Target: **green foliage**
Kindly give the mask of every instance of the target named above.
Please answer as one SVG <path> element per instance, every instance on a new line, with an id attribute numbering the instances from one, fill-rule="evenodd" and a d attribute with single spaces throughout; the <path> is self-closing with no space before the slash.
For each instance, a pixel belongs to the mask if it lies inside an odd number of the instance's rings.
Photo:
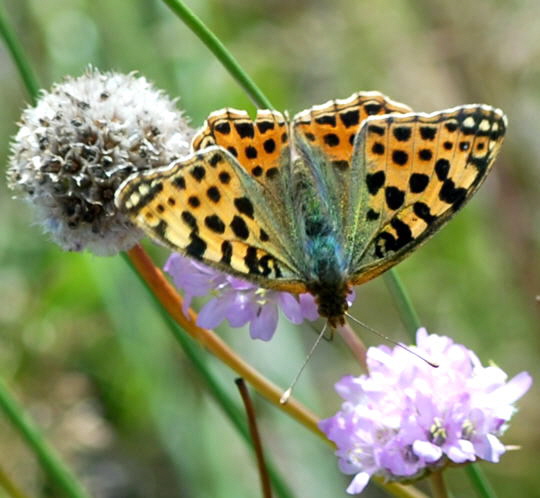
<path id="1" fill-rule="evenodd" d="M 504 3 L 493 0 L 466 3 L 440 0 L 359 2 L 199 1 L 192 6 L 224 42 L 277 108 L 293 111 L 362 89 L 377 89 L 420 110 L 428 111 L 478 100 L 501 107 L 509 116 L 509 135 L 494 171 L 475 199 L 447 228 L 398 268 L 422 320 L 430 331 L 449 335 L 477 351 L 484 362 L 493 360 L 511 375 L 525 369 L 538 377 L 538 303 L 534 302 L 540 280 L 538 182 L 540 86 L 536 52 L 538 7 L 534 2 Z M 146 294 L 119 257 L 104 260 L 91 255 L 63 253 L 41 235 L 28 209 L 0 183 L 0 375 L 15 388 L 54 444 L 96 496 L 169 497 L 252 497 L 259 491 L 255 463 L 244 444 L 212 400 L 167 331 Z M 45 88 L 66 74 L 77 75 L 90 63 L 102 69 L 137 70 L 175 97 L 197 126 L 210 111 L 226 106 L 254 109 L 244 92 L 196 37 L 158 0 L 115 2 L 87 0 L 12 0 L 5 6 Z M 264 445 L 299 496 L 344 496 L 344 481 L 328 448 L 265 403 L 257 403 Z M 534 465 L 540 438 L 537 428 L 540 405 L 533 391 L 520 402 L 521 411 L 503 441 L 523 446 L 521 451 L 506 453 L 500 466 L 484 467 L 500 496 L 540 496 Z M 288 327 L 284 322 L 271 344 L 251 343 L 246 332 L 222 327 L 222 336 L 279 385 L 287 385 L 315 336 L 306 328 Z M 321 416 L 333 414 L 340 401 L 330 387 L 342 375 L 359 371 L 338 340 L 321 346 L 297 389 L 297 396 Z M 354 315 L 398 340 L 408 340 L 381 278 L 359 289 Z M 5 424 L 0 423 L 0 463 L 31 496 L 51 496 L 37 465 Z M 25 102 L 30 101 L 4 47 L 0 47 L 2 66 L 0 135 L 9 138 Z M 208 362 L 232 396 L 236 396 L 232 373 L 208 357 Z M 461 473 L 449 475 L 456 496 L 468 498 Z M 0 155 L 6 163 L 8 140 L 1 140 Z M 369 344 L 380 340 L 362 332 Z M 165 252 L 156 249 L 156 260 L 164 259 Z"/>

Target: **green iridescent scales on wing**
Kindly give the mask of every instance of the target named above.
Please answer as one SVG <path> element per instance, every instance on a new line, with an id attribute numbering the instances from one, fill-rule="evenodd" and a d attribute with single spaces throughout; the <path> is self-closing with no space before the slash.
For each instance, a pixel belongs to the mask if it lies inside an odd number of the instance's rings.
<path id="1" fill-rule="evenodd" d="M 485 178 L 500 147 L 506 128 L 506 119 L 501 111 L 484 105 L 467 105 L 431 114 L 417 113 L 377 92 L 360 92 L 344 100 L 333 100 L 297 114 L 290 122 L 280 112 L 264 110 L 253 120 L 243 111 L 226 109 L 212 113 L 192 142 L 193 154 L 167 168 L 136 175 L 126 180 L 117 193 L 116 201 L 150 237 L 181 253 L 265 287 L 296 293 L 308 291 L 315 295 L 321 315 L 327 317 L 331 325 L 341 323 L 347 307 L 346 296 L 352 285 L 367 281 L 393 266 L 413 251 L 451 218 L 475 192 Z"/>

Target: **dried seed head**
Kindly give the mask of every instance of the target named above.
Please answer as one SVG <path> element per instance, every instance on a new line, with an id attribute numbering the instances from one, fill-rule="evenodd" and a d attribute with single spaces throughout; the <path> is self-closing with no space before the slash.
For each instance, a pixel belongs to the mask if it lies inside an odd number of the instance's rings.
<path id="1" fill-rule="evenodd" d="M 143 236 L 114 205 L 114 193 L 119 184 L 131 173 L 166 165 L 188 152 L 193 131 L 172 100 L 142 77 L 133 74 L 103 73 L 91 68 L 85 74 L 77 78 L 67 77 L 64 82 L 54 85 L 50 92 L 43 91 L 37 105 L 23 111 L 19 130 L 12 142 L 10 161 L 7 175 L 9 187 L 15 190 L 35 207 L 36 216 L 46 232 L 64 249 L 74 251 L 86 249 L 100 255 L 110 255 L 132 246 Z"/>

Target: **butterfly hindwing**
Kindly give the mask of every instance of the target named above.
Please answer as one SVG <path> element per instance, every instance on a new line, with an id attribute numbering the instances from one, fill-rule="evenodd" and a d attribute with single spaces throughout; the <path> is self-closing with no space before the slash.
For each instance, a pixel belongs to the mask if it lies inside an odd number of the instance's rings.
<path id="1" fill-rule="evenodd" d="M 133 221 L 153 239 L 180 253 L 229 273 L 258 282 L 267 287 L 278 286 L 300 293 L 304 288 L 298 283 L 299 277 L 278 239 L 276 224 L 268 217 L 273 214 L 266 204 L 261 188 L 227 151 L 219 147 L 211 146 L 167 167 L 138 174 L 125 181 L 116 194 L 117 205 L 133 217 Z"/>
<path id="2" fill-rule="evenodd" d="M 356 232 L 352 273 L 352 281 L 356 284 L 370 279 L 397 263 L 435 232 L 457 212 L 478 188 L 488 173 L 502 142 L 506 128 L 506 118 L 500 110 L 483 105 L 469 105 L 431 114 L 409 114 L 369 118 L 364 124 L 357 139 L 353 162 L 362 173 L 364 183 L 352 230 Z"/>

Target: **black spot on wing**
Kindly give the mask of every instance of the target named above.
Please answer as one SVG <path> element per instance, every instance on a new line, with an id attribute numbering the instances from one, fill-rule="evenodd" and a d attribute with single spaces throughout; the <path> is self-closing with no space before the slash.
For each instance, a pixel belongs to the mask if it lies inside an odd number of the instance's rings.
<path id="1" fill-rule="evenodd" d="M 411 136 L 412 129 L 408 126 L 398 126 L 393 129 L 394 138 L 395 137 L 398 141 L 402 141 L 404 142 L 409 140 Z"/>
<path id="2" fill-rule="evenodd" d="M 409 188 L 412 193 L 420 193 L 424 191 L 427 186 L 429 182 L 429 176 L 425 174 L 421 173 L 413 173 L 409 179 Z"/>
<path id="3" fill-rule="evenodd" d="M 379 189 L 384 185 L 385 181 L 385 171 L 379 171 L 374 173 L 368 174 L 366 176 L 366 183 L 368 191 L 371 195 L 376 195 Z"/>
<path id="4" fill-rule="evenodd" d="M 373 124 L 369 124 L 371 125 L 368 125 L 368 130 L 370 133 L 374 133 L 380 136 L 383 136 L 385 133 L 386 128 L 385 127 Z"/>
<path id="5" fill-rule="evenodd" d="M 191 239 L 190 243 L 186 246 L 185 250 L 187 255 L 196 259 L 201 259 L 204 254 L 206 250 L 207 246 L 206 242 L 195 233 L 194 232 L 190 234 L 190 239 Z"/>
<path id="6" fill-rule="evenodd" d="M 422 202 L 416 202 L 413 206 L 413 211 L 416 216 L 421 219 L 425 221 L 428 225 L 432 223 L 436 220 L 436 216 L 431 215 L 430 209 L 428 205 Z"/>
<path id="7" fill-rule="evenodd" d="M 240 239 L 245 240 L 249 237 L 249 230 L 246 223 L 243 218 L 237 215 L 236 214 L 230 224 L 231 229 L 232 229 L 234 234 Z"/>
<path id="8" fill-rule="evenodd" d="M 225 121 L 223 121 L 218 123 L 214 126 L 214 130 L 215 130 L 222 134 L 226 135 L 230 133 L 231 129 L 229 122 Z"/>
<path id="9" fill-rule="evenodd" d="M 403 205 L 405 197 L 405 192 L 401 190 L 394 186 L 389 186 L 385 188 L 385 197 L 386 203 L 389 208 L 393 210 L 399 209 Z"/>
<path id="10" fill-rule="evenodd" d="M 372 221 L 376 220 L 380 217 L 380 213 L 377 212 L 370 208 L 366 214 L 366 219 Z"/>
<path id="11" fill-rule="evenodd" d="M 256 159 L 258 155 L 257 150 L 256 148 L 250 145 L 245 148 L 245 154 L 248 159 Z"/>
<path id="12" fill-rule="evenodd" d="M 212 155 L 213 156 L 209 159 L 209 163 L 212 167 L 216 167 L 219 163 L 223 161 L 223 158 L 221 154 L 220 153 L 216 153 Z"/>
<path id="13" fill-rule="evenodd" d="M 272 270 L 269 264 L 272 260 L 273 258 L 269 255 L 263 255 L 259 260 L 258 264 L 260 273 L 264 276 L 266 277 L 270 274 Z"/>
<path id="14" fill-rule="evenodd" d="M 437 176 L 440 181 L 444 181 L 448 176 L 448 175 L 450 168 L 450 164 L 448 160 L 443 158 L 439 159 L 438 159 L 435 165 L 435 171 Z"/>
<path id="15" fill-rule="evenodd" d="M 457 121 L 453 120 L 445 123 L 445 126 L 448 131 L 451 132 L 451 133 L 456 131 L 458 127 L 458 125 Z"/>
<path id="16" fill-rule="evenodd" d="M 332 133 L 328 133 L 323 136 L 323 141 L 329 146 L 333 147 L 339 145 L 340 141 L 338 136 L 336 134 Z"/>
<path id="17" fill-rule="evenodd" d="M 258 128 L 260 133 L 263 134 L 269 130 L 270 130 L 274 129 L 275 125 L 273 121 L 259 121 L 257 122 L 257 126 Z"/>
<path id="18" fill-rule="evenodd" d="M 197 221 L 195 217 L 188 211 L 183 211 L 181 214 L 181 218 L 188 227 L 192 229 L 192 231 L 197 231 L 198 229 Z"/>
<path id="19" fill-rule="evenodd" d="M 160 220 L 158 224 L 152 228 L 152 229 L 156 235 L 159 239 L 166 239 L 166 230 L 168 225 L 167 224 L 164 220 Z"/>
<path id="20" fill-rule="evenodd" d="M 444 202 L 448 204 L 452 204 L 454 209 L 458 209 L 461 205 L 465 199 L 467 194 L 467 189 L 460 187 L 456 187 L 454 181 L 450 179 L 446 179 L 443 183 L 439 192 L 439 199 Z"/>
<path id="21" fill-rule="evenodd" d="M 221 262 L 226 263 L 224 264 L 230 265 L 233 251 L 232 248 L 232 244 L 228 241 L 223 241 L 221 245 L 221 251 L 222 255 Z"/>
<path id="22" fill-rule="evenodd" d="M 375 247 L 374 252 L 376 257 L 382 258 L 390 251 L 396 252 L 414 240 L 410 227 L 398 218 L 394 217 L 389 224 L 395 229 L 395 235 L 387 231 L 384 231 L 379 234 L 375 240 Z"/>
<path id="23" fill-rule="evenodd" d="M 254 136 L 254 130 L 253 123 L 249 122 L 236 122 L 235 125 L 236 131 L 237 131 L 240 138 L 253 138 Z"/>
<path id="24" fill-rule="evenodd" d="M 355 109 L 356 110 L 350 110 L 345 112 L 341 112 L 339 115 L 341 120 L 346 128 L 357 125 L 359 122 L 359 111 Z"/>
<path id="25" fill-rule="evenodd" d="M 244 259 L 244 261 L 248 269 L 250 274 L 260 274 L 259 267 L 259 262 L 257 256 L 257 251 L 255 247 L 250 246 L 247 250 Z"/>
<path id="26" fill-rule="evenodd" d="M 334 115 L 333 115 L 327 114 L 329 115 L 324 115 L 316 118 L 315 120 L 317 124 L 324 125 L 330 125 L 335 127 L 336 125 L 336 120 Z"/>
<path id="27" fill-rule="evenodd" d="M 408 156 L 407 152 L 397 149 L 399 150 L 394 150 L 392 154 L 392 160 L 396 165 L 403 166 L 407 164 L 408 160 Z"/>
<path id="28" fill-rule="evenodd" d="M 206 172 L 203 166 L 197 165 L 190 172 L 191 175 L 196 181 L 201 182 L 203 178 L 204 179 Z"/>
<path id="29" fill-rule="evenodd" d="M 172 182 L 175 187 L 180 190 L 184 190 L 186 188 L 186 184 L 185 180 L 183 176 L 176 176 L 173 180 Z"/>
<path id="30" fill-rule="evenodd" d="M 382 143 L 378 142 L 374 142 L 372 148 L 372 153 L 373 153 L 377 155 L 383 155 L 385 151 L 385 147 Z"/>
<path id="31" fill-rule="evenodd" d="M 422 126 L 419 128 L 422 139 L 427 140 L 434 140 L 434 139 L 436 135 L 437 129 L 436 127 L 428 126 Z"/>
<path id="32" fill-rule="evenodd" d="M 219 190 L 216 186 L 212 186 L 208 188 L 207 193 L 208 198 L 215 203 L 219 202 L 221 198 L 221 195 Z"/>
<path id="33" fill-rule="evenodd" d="M 270 138 L 270 139 L 265 140 L 263 143 L 263 147 L 266 152 L 269 153 L 269 154 L 274 152 L 276 145 L 274 140 Z"/>
<path id="34" fill-rule="evenodd" d="M 218 216 L 214 214 L 210 215 L 205 218 L 205 225 L 211 230 L 216 233 L 223 234 L 225 230 L 225 225 L 219 216 Z"/>
<path id="35" fill-rule="evenodd" d="M 237 210 L 242 214 L 244 214 L 251 218 L 253 218 L 254 212 L 254 207 L 251 201 L 246 197 L 241 197 L 239 198 L 235 198 L 234 203 Z"/>
<path id="36" fill-rule="evenodd" d="M 221 171 L 218 176 L 222 184 L 227 184 L 230 182 L 231 178 L 230 174 L 228 172 L 224 171 Z"/>
<path id="37" fill-rule="evenodd" d="M 378 103 L 371 103 L 364 105 L 365 112 L 369 115 L 374 115 L 379 113 L 382 107 L 382 105 Z"/>

